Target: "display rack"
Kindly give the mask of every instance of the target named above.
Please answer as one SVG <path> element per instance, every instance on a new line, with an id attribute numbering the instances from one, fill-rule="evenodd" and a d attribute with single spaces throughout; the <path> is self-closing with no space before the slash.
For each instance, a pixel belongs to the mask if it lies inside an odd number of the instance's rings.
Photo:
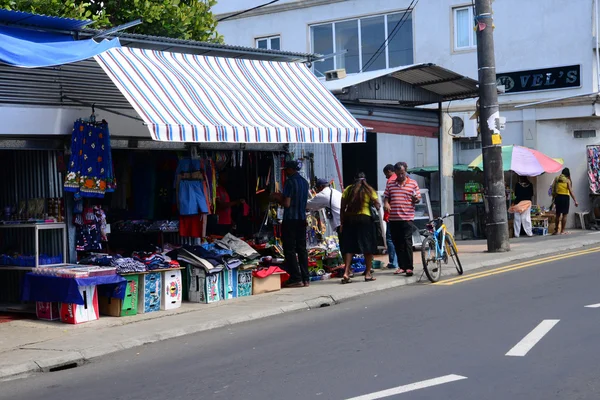
<path id="1" fill-rule="evenodd" d="M 67 246 L 67 238 L 66 223 L 44 223 L 42 224 L 0 224 L 0 229 L 32 229 L 34 232 L 34 266 L 30 267 L 20 266 L 0 266 L 0 270 L 21 270 L 26 271 L 40 266 L 40 252 L 39 248 L 40 238 L 40 231 L 53 230 L 62 230 L 62 263 L 52 264 L 44 264 L 43 267 L 54 267 L 66 264 Z"/>

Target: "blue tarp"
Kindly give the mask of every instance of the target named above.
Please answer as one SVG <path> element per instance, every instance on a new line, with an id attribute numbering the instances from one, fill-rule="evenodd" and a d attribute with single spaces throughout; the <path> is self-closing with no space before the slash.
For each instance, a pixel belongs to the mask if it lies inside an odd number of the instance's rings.
<path id="1" fill-rule="evenodd" d="M 0 62 L 13 66 L 29 68 L 57 66 L 84 60 L 95 56 L 114 47 L 120 47 L 119 39 L 105 40 L 98 42 L 92 39 L 82 40 L 74 40 L 72 36 L 26 29 L 0 26 Z"/>
<path id="2" fill-rule="evenodd" d="M 85 305 L 84 300 L 79 290 L 79 286 L 106 285 L 98 288 L 99 295 L 120 299 L 124 299 L 126 291 L 127 280 L 119 275 L 114 275 L 100 276 L 85 278 L 67 278 L 39 275 L 27 273 L 23 281 L 22 296 L 22 301 L 57 302 Z"/>

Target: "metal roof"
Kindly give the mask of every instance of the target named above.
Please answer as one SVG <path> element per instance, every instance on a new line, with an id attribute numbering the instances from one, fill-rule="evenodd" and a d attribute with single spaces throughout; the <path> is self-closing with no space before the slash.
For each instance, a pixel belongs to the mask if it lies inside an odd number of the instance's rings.
<path id="1" fill-rule="evenodd" d="M 55 67 L 25 69 L 0 64 L 0 103 L 23 104 L 57 106 L 78 106 L 82 103 L 90 104 L 95 103 L 99 108 L 104 107 L 116 109 L 129 109 L 133 108 L 94 59 L 79 62 Z"/>
<path id="2" fill-rule="evenodd" d="M 23 26 L 45 29 L 72 31 L 78 31 L 93 23 L 95 21 L 89 20 L 82 20 L 49 16 L 5 9 L 0 9 L 0 25 Z"/>
<path id="3" fill-rule="evenodd" d="M 478 97 L 478 81 L 430 63 L 423 63 L 351 75 L 341 79 L 327 81 L 323 81 L 325 87 L 337 95 L 340 100 L 378 103 L 383 104 L 409 105 L 413 106 Z"/>
<path id="4" fill-rule="evenodd" d="M 122 46 L 190 54 L 219 57 L 240 58 L 270 61 L 293 62 L 310 62 L 322 57 L 321 55 L 304 53 L 262 49 L 204 42 L 147 35 L 127 33 L 122 32 L 111 35 L 103 36 L 99 30 L 86 29 L 78 33 L 80 38 L 88 38 L 96 36 L 103 38 L 114 38 L 118 37 Z"/>

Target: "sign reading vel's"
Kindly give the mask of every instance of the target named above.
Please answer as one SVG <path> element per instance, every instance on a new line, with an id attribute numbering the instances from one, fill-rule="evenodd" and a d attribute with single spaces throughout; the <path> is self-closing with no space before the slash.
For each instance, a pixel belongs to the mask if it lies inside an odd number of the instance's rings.
<path id="1" fill-rule="evenodd" d="M 513 93 L 537 91 L 559 89 L 576 88 L 581 87 L 581 65 L 568 66 L 511 72 L 497 74 L 497 85 L 504 85 L 506 94 Z"/>

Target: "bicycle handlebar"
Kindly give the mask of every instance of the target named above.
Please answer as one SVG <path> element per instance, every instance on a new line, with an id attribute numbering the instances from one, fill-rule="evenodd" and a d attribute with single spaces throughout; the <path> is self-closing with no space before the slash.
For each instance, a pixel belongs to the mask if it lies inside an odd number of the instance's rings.
<path id="1" fill-rule="evenodd" d="M 439 221 L 447 218 L 459 215 L 458 213 L 455 213 L 451 214 L 447 214 L 441 217 L 438 217 L 430 221 L 431 222 Z"/>

